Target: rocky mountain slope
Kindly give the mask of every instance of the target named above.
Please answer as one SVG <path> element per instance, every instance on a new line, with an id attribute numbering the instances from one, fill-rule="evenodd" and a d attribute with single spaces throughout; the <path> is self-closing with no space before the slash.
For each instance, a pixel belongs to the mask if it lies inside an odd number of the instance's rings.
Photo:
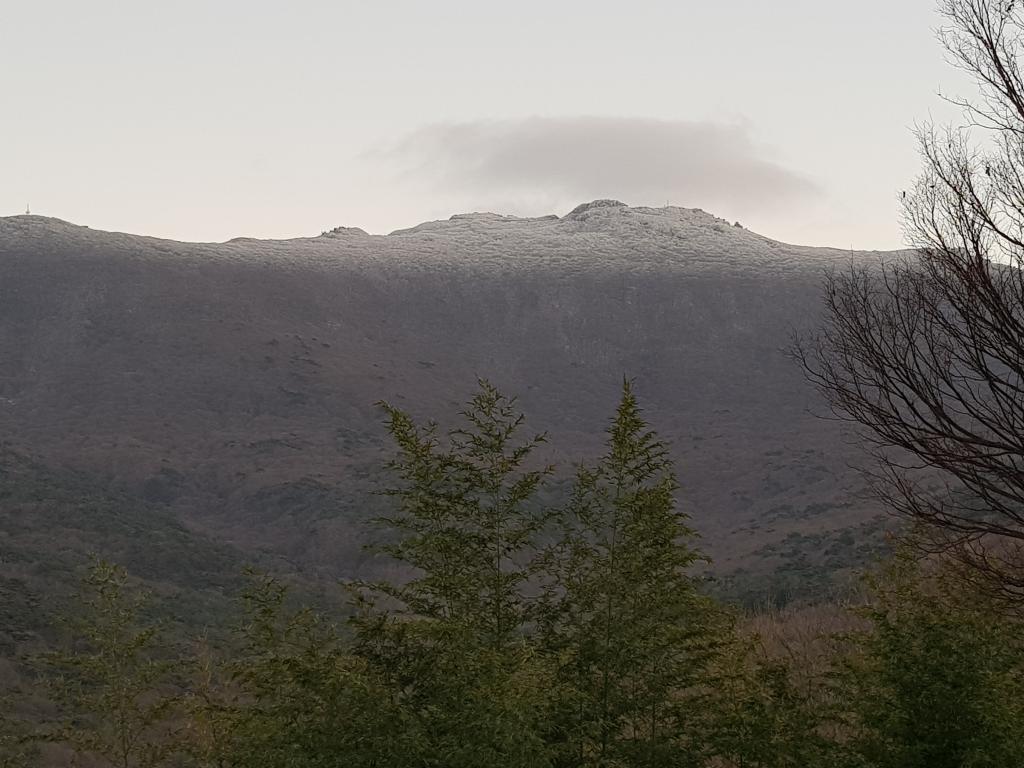
<path id="1" fill-rule="evenodd" d="M 145 520 L 173 521 L 208 546 L 241 559 L 283 560 L 306 573 L 328 577 L 366 570 L 361 521 L 381 501 L 372 495 L 388 448 L 374 403 L 385 398 L 422 416 L 452 417 L 482 375 L 519 399 L 533 429 L 552 431 L 551 457 L 566 464 L 596 455 L 623 376 L 635 377 L 649 420 L 675 446 L 682 498 L 728 586 L 749 594 L 827 589 L 829 576 L 868 556 L 877 541 L 878 511 L 858 496 L 860 482 L 846 465 L 857 457 L 834 423 L 814 419 L 815 395 L 782 352 L 792 329 L 816 323 L 823 271 L 877 255 L 792 246 L 773 241 L 696 209 L 628 207 L 613 201 L 594 201 L 565 216 L 529 219 L 470 213 L 377 237 L 346 227 L 306 239 L 195 244 L 104 232 L 34 215 L 0 218 L 0 436 L 9 449 L 54 472 L 68 472 L 130 500 L 139 522 L 128 536 L 145 537 Z M 0 505 L 0 577 L 36 584 L 33 561 L 10 566 L 33 520 L 29 508 Z"/>

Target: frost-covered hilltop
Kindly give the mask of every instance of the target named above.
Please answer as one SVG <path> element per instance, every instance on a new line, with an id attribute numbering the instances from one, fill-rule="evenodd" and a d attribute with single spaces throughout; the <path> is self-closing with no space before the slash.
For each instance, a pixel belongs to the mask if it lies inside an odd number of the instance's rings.
<path id="1" fill-rule="evenodd" d="M 488 213 L 467 213 L 378 236 L 357 227 L 340 226 L 317 237 L 282 240 L 261 240 L 239 237 L 222 244 L 182 243 L 94 230 L 39 216 L 18 216 L 0 220 L 0 236 L 8 245 L 38 241 L 140 252 L 150 250 L 167 255 L 298 261 L 294 266 L 324 266 L 335 262 L 340 255 L 360 262 L 393 261 L 403 266 L 420 265 L 465 266 L 506 271 L 526 266 L 562 269 L 669 269 L 695 272 L 706 269 L 744 274 L 774 273 L 819 266 L 824 262 L 850 259 L 850 251 L 786 245 L 762 236 L 699 209 L 630 207 L 616 200 L 598 200 L 582 204 L 563 217 L 549 216 L 526 218 Z"/>
<path id="2" fill-rule="evenodd" d="M 801 557 L 800 584 L 852 563 L 876 526 L 873 509 L 852 495 L 859 482 L 846 466 L 852 457 L 835 426 L 807 414 L 819 404 L 783 352 L 793 329 L 816 323 L 824 268 L 882 255 L 783 245 L 697 209 L 635 208 L 602 199 L 582 205 L 563 217 L 519 218 L 483 213 L 461 215 L 380 236 L 344 226 L 310 238 L 271 241 L 240 238 L 224 243 L 186 243 L 100 231 L 34 215 L 0 219 L 0 423 L 9 446 L 52 466 L 73 468 L 136 497 L 142 528 L 149 510 L 160 508 L 186 525 L 246 551 L 270 552 L 333 575 L 361 569 L 359 520 L 372 511 L 385 445 L 375 402 L 384 398 L 424 416 L 453 417 L 480 375 L 519 398 L 534 430 L 551 429 L 551 459 L 574 462 L 596 451 L 623 376 L 634 377 L 649 419 L 674 445 L 686 505 L 723 572 L 753 582 Z"/>

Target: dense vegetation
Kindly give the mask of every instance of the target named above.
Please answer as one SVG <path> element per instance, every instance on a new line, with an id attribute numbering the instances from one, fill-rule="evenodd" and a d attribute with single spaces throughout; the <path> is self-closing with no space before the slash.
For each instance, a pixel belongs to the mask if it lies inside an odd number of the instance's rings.
<path id="1" fill-rule="evenodd" d="M 335 614 L 304 605 L 274 576 L 253 573 L 239 603 L 241 618 L 228 634 L 185 642 L 154 618 L 134 580 L 120 567 L 96 560 L 52 647 L 25 660 L 29 681 L 12 695 L 0 733 L 0 766 L 78 764 L 104 766 L 318 767 L 323 766 L 867 766 L 1007 766 L 1024 764 L 1024 653 L 1017 624 L 940 562 L 900 556 L 876 575 L 859 607 L 795 642 L 785 634 L 800 617 L 792 616 L 772 632 L 755 633 L 749 620 L 707 596 L 694 533 L 675 503 L 679 489 L 665 446 L 647 426 L 628 382 L 607 432 L 606 450 L 596 461 L 578 466 L 566 497 L 555 503 L 548 487 L 556 472 L 539 457 L 546 436 L 526 436 L 516 405 L 484 381 L 454 430 L 418 424 L 399 408 L 384 406 L 394 444 L 389 514 L 378 522 L 379 556 L 395 563 L 391 580 L 346 583 L 349 610 Z"/>
<path id="2" fill-rule="evenodd" d="M 971 124 L 998 139 L 980 152 L 964 131 L 920 131 L 926 171 L 903 205 L 916 251 L 894 265 L 863 263 L 826 280 L 825 329 L 793 350 L 838 417 L 856 426 L 876 463 L 874 483 L 884 505 L 919 523 L 844 605 L 744 614 L 719 599 L 731 586 L 711 583 L 692 522 L 677 506 L 681 492 L 668 448 L 649 427 L 627 381 L 600 455 L 567 475 L 546 463 L 546 435 L 527 435 L 517 404 L 484 381 L 450 431 L 382 403 L 394 449 L 389 490 L 362 510 L 386 510 L 376 522 L 373 581 L 346 581 L 325 597 L 278 562 L 235 583 L 223 574 L 240 570 L 241 553 L 182 523 L 169 507 L 193 493 L 163 451 L 153 454 L 143 493 L 159 508 L 143 526 L 118 490 L 73 473 L 59 475 L 3 447 L 0 460 L 0 768 L 42 765 L 131 768 L 642 768 L 1000 768 L 1024 765 L 1023 516 L 1024 352 L 1024 174 L 1024 9 L 996 0 L 942 0 L 942 39 L 955 64 L 978 79 L 982 101 L 958 100 Z M 160 392 L 161 368 L 98 364 L 114 381 L 92 389 L 93 403 L 129 410 L 160 433 L 174 428 L 169 415 L 191 414 L 205 435 L 208 414 L 284 418 L 336 389 L 305 371 L 319 369 L 333 342 L 296 335 L 252 340 L 245 364 L 265 374 L 265 389 L 224 396 L 203 388 L 187 408 L 163 399 L 156 410 L 110 392 Z M 768 593 L 823 593 L 834 585 L 814 569 L 847 570 L 877 551 L 879 528 L 862 516 L 840 532 L 792 530 L 763 551 L 784 556 Z M 149 331 L 111 309 L 84 317 L 66 355 L 33 337 L 40 298 L 57 283 L 43 261 L 23 259 L 26 305 L 5 304 L 10 339 L 52 352 L 51 371 L 118 339 L 128 360 Z M 664 360 L 673 339 L 661 317 L 626 324 L 610 317 L 596 337 L 615 366 L 630 358 L 606 352 L 646 337 L 671 390 L 729 385 L 750 396 L 750 349 L 698 331 L 716 313 L 674 314 L 689 334 L 725 351 L 741 375 L 683 377 Z M 298 482 L 252 481 L 250 501 L 273 511 L 283 501 L 314 517 L 339 499 L 315 471 Z M 748 532 L 777 520 L 845 513 L 852 502 L 839 496 L 796 509 L 797 497 L 766 476 L 755 483 L 763 513 L 747 518 Z M 647 209 L 609 214 L 609 202 L 582 207 L 568 216 L 571 231 L 594 218 L 634 233 L 670 214 Z M 7 400 L 37 437 L 42 420 L 15 375 Z M 78 596 L 52 594 L 89 549 L 105 551 L 83 575 Z M 474 300 L 505 310 L 510 282 L 492 269 L 490 294 L 472 280 Z M 296 447 L 276 437 L 245 442 L 238 467 L 273 458 L 266 450 Z M 545 334 L 521 324 L 536 372 L 548 358 L 539 338 L 574 338 L 577 329 Z M 209 327 L 211 300 L 195 293 L 201 312 L 170 312 L 152 328 L 175 328 L 191 316 Z M 324 432 L 315 446 L 369 444 L 366 433 L 351 428 Z M 81 375 L 62 375 L 79 413 L 96 417 Z M 653 271 L 646 306 L 671 306 L 676 289 Z M 401 300 L 391 318 L 421 327 L 429 340 L 445 336 Z M 752 432 L 777 442 L 776 413 L 761 404 Z M 693 451 L 694 472 L 740 468 L 707 451 Z M 319 551 L 348 564 L 353 540 L 325 536 Z M 93 427 L 50 418 L 80 452 Z M 592 403 L 585 388 L 538 376 L 550 387 Z M 465 353 L 469 337 L 451 338 L 450 359 L 497 359 Z M 529 305 L 558 306 L 559 324 L 573 313 L 527 289 Z M 304 286 L 286 306 L 306 308 L 315 293 Z M 448 270 L 442 270 L 443 302 L 457 305 Z M 701 417 L 720 425 L 731 410 L 700 408 Z M 242 471 L 212 480 L 234 487 L 247 479 Z M 374 472 L 359 462 L 347 474 L 364 481 Z M 335 312 L 339 293 L 324 289 L 320 299 Z M 208 359 L 227 360 L 224 350 L 217 335 Z M 209 456 L 238 445 L 220 435 Z M 566 370 L 595 355 L 580 346 Z M 175 351 L 195 369 L 192 344 Z M 754 508 L 739 482 L 732 498 Z M 801 443 L 801 471 L 816 450 Z M 745 233 L 730 234 L 735 246 L 756 242 Z M 322 428 L 329 408 L 307 412 Z M 821 462 L 800 483 L 830 472 Z M 375 371 L 366 383 L 402 379 Z M 132 285 L 120 267 L 110 284 Z M 32 362 L 23 379 L 45 380 Z M 126 441 L 120 450 L 136 453 L 144 442 Z M 238 592 L 233 622 L 226 593 Z M 360 357 L 330 352 L 347 366 Z M 120 301 L 127 312 L 150 301 Z M 760 390 L 774 389 L 762 369 Z M 758 594 L 734 583 L 733 594 Z"/>

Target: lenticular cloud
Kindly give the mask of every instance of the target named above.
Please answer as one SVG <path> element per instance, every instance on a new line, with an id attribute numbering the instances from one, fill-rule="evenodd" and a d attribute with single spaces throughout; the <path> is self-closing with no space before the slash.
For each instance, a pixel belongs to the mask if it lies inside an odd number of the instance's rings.
<path id="1" fill-rule="evenodd" d="M 734 211 L 761 212 L 821 193 L 813 181 L 769 159 L 753 140 L 746 125 L 599 117 L 571 117 L 429 125 L 408 136 L 388 153 L 402 167 L 402 175 L 452 193 L 511 195 L 548 194 L 576 200 L 615 196 L 629 201 L 702 206 L 723 206 Z"/>

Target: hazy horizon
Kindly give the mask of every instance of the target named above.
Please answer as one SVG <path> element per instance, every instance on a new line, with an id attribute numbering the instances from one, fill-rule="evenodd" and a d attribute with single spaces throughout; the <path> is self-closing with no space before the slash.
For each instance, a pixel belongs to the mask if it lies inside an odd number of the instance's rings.
<path id="1" fill-rule="evenodd" d="M 968 92 L 960 75 L 947 65 L 932 32 L 939 21 L 932 0 L 912 0 L 896 8 L 879 0 L 834 9 L 803 0 L 770 7 L 744 0 L 729 5 L 638 3 L 627 8 L 609 3 L 517 4 L 515 12 L 454 0 L 434 5 L 301 2 L 286 9 L 266 2 L 181 3 L 169 8 L 64 2 L 12 7 L 0 36 L 0 64 L 17 76 L 5 90 L 8 116 L 0 130 L 4 182 L 0 185 L 0 216 L 32 211 L 96 228 L 193 241 L 221 241 L 241 236 L 288 238 L 346 225 L 381 234 L 459 213 L 485 211 L 520 216 L 563 215 L 579 203 L 606 196 L 636 206 L 700 208 L 780 241 L 863 250 L 901 248 L 897 199 L 920 165 L 911 129 L 914 121 L 957 117 L 935 92 Z"/>

